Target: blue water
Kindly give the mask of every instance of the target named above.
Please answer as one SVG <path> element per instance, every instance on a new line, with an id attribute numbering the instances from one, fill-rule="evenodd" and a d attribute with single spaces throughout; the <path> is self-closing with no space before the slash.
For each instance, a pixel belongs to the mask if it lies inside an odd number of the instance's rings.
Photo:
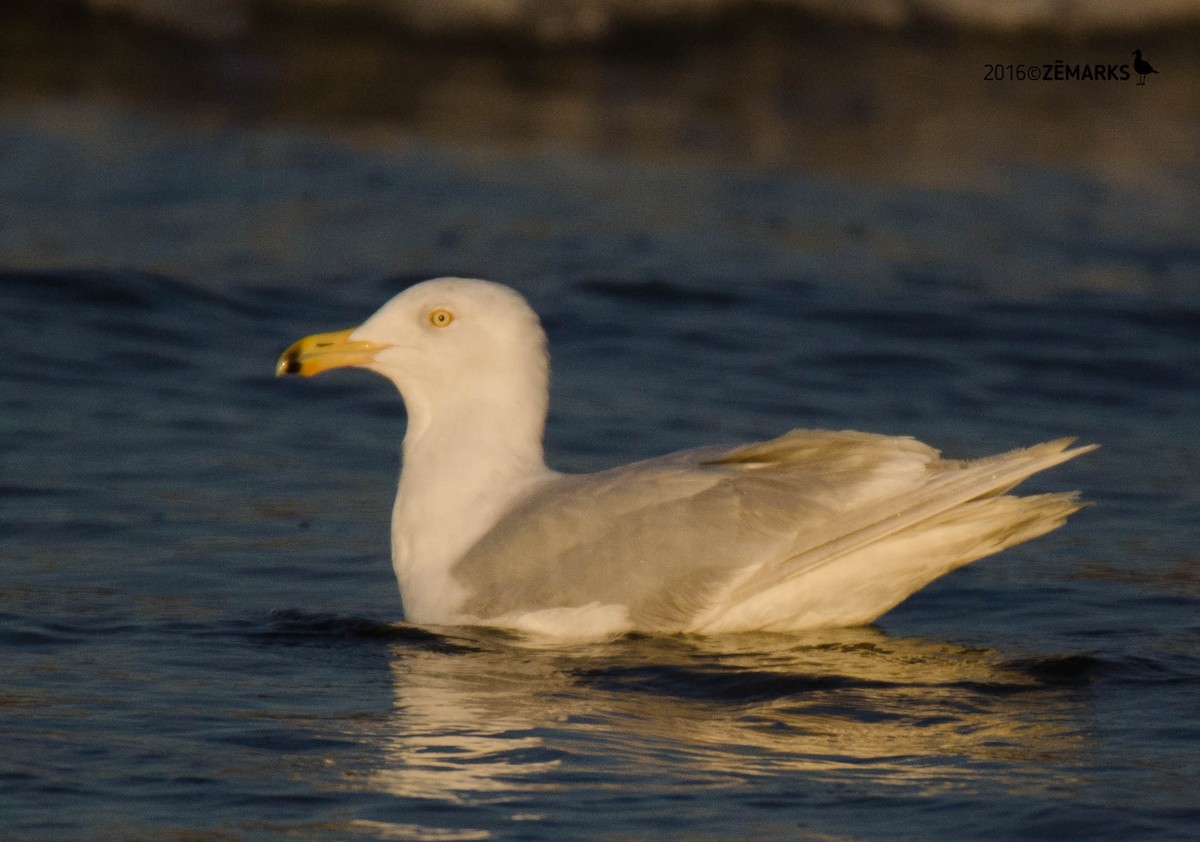
<path id="1" fill-rule="evenodd" d="M 953 191 L 544 155 L 496 156 L 425 146 L 387 153 L 305 131 L 185 130 L 146 114 L 101 113 L 80 133 L 38 115 L 5 121 L 0 199 L 10 215 L 0 236 L 0 827 L 13 839 L 1036 839 L 1193 839 L 1200 824 L 1200 518 L 1200 242 L 1193 227 L 1138 190 L 1068 171 L 1015 170 L 1002 187 Z M 800 636 L 628 639 L 603 644 L 546 645 L 487 630 L 422 629 L 404 624 L 387 554 L 387 526 L 405 416 L 389 384 L 361 371 L 301 382 L 271 377 L 278 352 L 304 333 L 353 325 L 413 279 L 454 271 L 488 275 L 517 285 L 543 315 L 555 358 L 548 458 L 560 470 L 589 470 L 683 447 L 766 438 L 800 425 L 913 434 L 955 456 L 975 456 L 1070 433 L 1103 449 L 1030 481 L 1030 491 L 1080 489 L 1094 504 L 1058 532 L 951 574 L 867 628 Z"/>

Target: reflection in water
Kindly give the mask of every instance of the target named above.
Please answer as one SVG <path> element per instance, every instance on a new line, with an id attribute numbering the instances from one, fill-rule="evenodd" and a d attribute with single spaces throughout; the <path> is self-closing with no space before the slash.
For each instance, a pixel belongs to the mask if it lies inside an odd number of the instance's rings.
<path id="1" fill-rule="evenodd" d="M 560 764 L 559 758 L 547 756 L 542 738 L 532 733 L 540 721 L 533 703 L 539 676 L 532 671 L 523 671 L 519 662 L 496 660 L 485 666 L 489 653 L 454 654 L 397 652 L 391 663 L 396 695 L 393 729 L 380 736 L 386 765 L 372 774 L 372 783 L 388 792 L 404 797 L 431 798 L 462 805 L 489 794 L 529 789 Z"/>
<path id="2" fill-rule="evenodd" d="M 809 782 L 900 787 L 917 796 L 985 786 L 1016 794 L 1072 785 L 1062 772 L 1085 745 L 1074 721 L 1079 703 L 1069 690 L 1045 683 L 1045 664 L 1033 670 L 1002 662 L 994 653 L 916 639 L 896 639 L 870 629 L 852 629 L 798 638 L 750 635 L 711 640 L 630 638 L 603 645 L 537 645 L 489 632 L 455 632 L 458 651 L 414 651 L 404 643 L 392 648 L 395 712 L 372 739 L 384 754 L 379 767 L 368 776 L 370 788 L 400 796 L 460 805 L 498 803 L 523 793 L 587 786 L 701 789 L 752 784 L 768 776 L 804 774 Z"/>

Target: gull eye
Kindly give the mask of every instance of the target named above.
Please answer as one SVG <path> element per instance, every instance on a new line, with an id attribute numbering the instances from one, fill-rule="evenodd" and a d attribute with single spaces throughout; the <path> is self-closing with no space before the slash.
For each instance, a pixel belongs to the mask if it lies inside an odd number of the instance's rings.
<path id="1" fill-rule="evenodd" d="M 450 325 L 454 318 L 453 314 L 449 310 L 442 308 L 432 310 L 428 316 L 429 322 L 432 326 L 442 328 Z"/>

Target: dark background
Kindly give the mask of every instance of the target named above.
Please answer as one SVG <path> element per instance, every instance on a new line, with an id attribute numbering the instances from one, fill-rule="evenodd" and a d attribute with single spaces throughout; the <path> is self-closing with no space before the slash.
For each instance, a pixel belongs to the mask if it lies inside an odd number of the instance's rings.
<path id="1" fill-rule="evenodd" d="M 702 246 L 707 223 L 690 219 L 705 196 L 639 196 L 637 170 L 682 176 L 724 174 L 763 180 L 795 178 L 1004 198 L 1047 184 L 1045 198 L 1020 224 L 1108 237 L 1112 260 L 1077 272 L 1006 270 L 978 282 L 999 288 L 1072 287 L 1164 291 L 1196 276 L 1196 251 L 1143 264 L 1140 249 L 1183 236 L 1195 217 L 1200 104 L 1195 44 L 1200 8 L 1196 3 L 1124 4 L 845 3 L 393 2 L 326 3 L 276 0 L 96 0 L 92 2 L 5 3 L 0 9 L 0 263 L 10 268 L 82 266 L 147 269 L 216 283 L 472 270 L 518 280 L 522 273 L 570 271 L 560 258 L 538 267 L 505 262 L 495 241 L 471 249 L 465 239 L 493 236 L 495 227 L 531 242 L 623 230 L 621 215 L 654 204 L 657 228 L 686 226 Z M 967 230 L 960 243 L 885 242 L 851 207 L 790 207 L 754 215 L 771 201 L 742 189 L 742 224 L 797 256 L 836 253 L 846 279 L 873 284 L 894 280 L 869 262 L 977 247 L 1003 250 L 1004 232 Z M 608 193 L 609 211 L 592 211 L 588 227 L 549 200 L 519 210 L 509 190 L 487 202 L 493 214 L 464 218 L 460 205 L 413 192 L 379 174 L 334 185 L 343 151 L 404 161 L 449 155 L 470 172 L 465 179 L 535 185 L 544 198 L 556 182 Z M 1136 47 L 1160 69 L 1149 81 L 987 82 L 985 65 L 1130 64 Z M 263 130 L 279 141 L 256 140 L 250 151 L 231 149 L 250 130 Z M 254 173 L 290 172 L 291 184 L 253 184 Z M 623 187 L 588 171 L 630 172 Z M 315 243 L 321 244 L 319 261 L 294 261 Z M 234 167 L 228 185 L 206 183 Z"/>

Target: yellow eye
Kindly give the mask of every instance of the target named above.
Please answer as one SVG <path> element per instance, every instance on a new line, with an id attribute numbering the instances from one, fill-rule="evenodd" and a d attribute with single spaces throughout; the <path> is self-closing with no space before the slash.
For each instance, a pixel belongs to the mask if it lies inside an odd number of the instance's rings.
<path id="1" fill-rule="evenodd" d="M 443 308 L 439 308 L 430 312 L 429 317 L 429 321 L 432 326 L 441 328 L 449 325 L 453 321 L 454 317 L 450 311 Z"/>

